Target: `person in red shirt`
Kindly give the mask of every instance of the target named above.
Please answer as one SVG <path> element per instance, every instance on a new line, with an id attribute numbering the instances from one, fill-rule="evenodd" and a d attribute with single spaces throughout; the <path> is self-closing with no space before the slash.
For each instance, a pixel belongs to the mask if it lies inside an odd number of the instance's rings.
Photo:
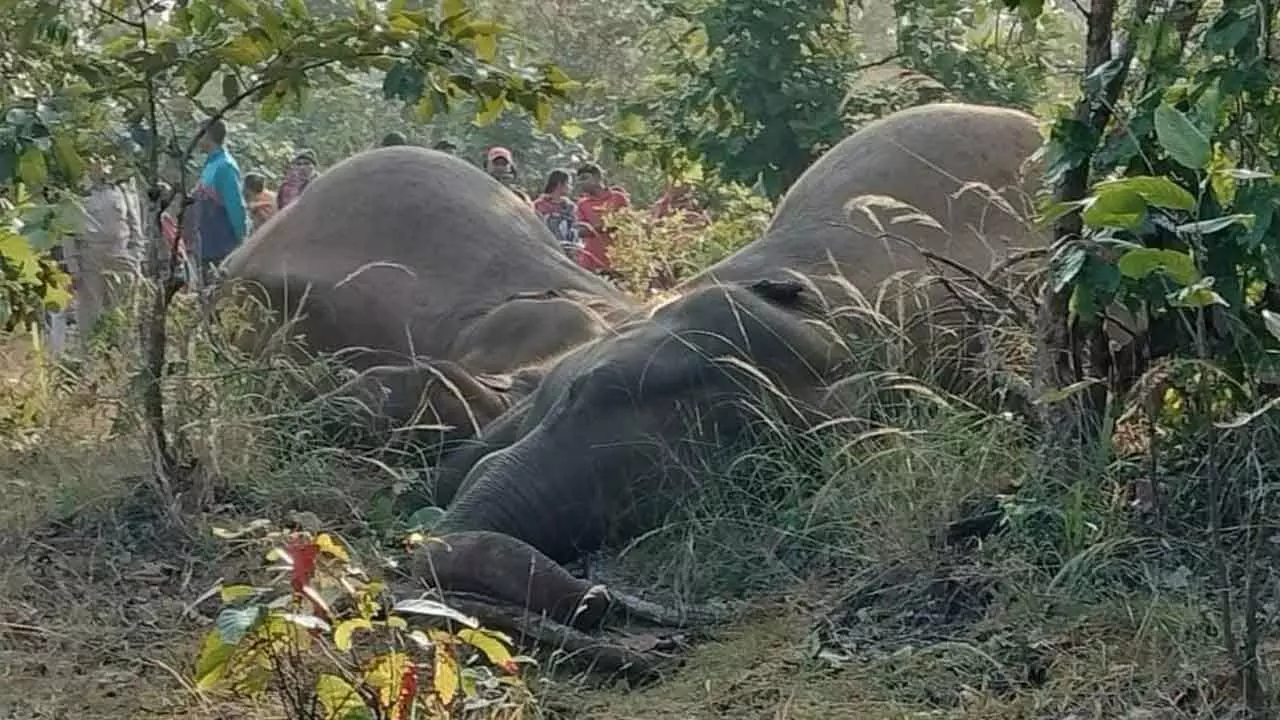
<path id="1" fill-rule="evenodd" d="M 579 253 L 578 262 L 580 266 L 609 278 L 618 279 L 617 273 L 613 270 L 607 249 L 613 240 L 607 220 L 608 213 L 630 206 L 630 199 L 626 192 L 620 188 L 606 186 L 602 169 L 594 163 L 585 163 L 577 171 L 577 185 L 582 190 L 577 205 L 577 213 L 581 228 L 582 249 Z"/>

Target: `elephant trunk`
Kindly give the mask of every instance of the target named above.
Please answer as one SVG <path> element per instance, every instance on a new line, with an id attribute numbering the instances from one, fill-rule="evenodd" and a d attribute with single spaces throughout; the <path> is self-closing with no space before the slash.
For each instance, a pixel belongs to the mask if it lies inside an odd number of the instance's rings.
<path id="1" fill-rule="evenodd" d="M 592 541 L 598 533 L 599 503 L 590 491 L 599 488 L 583 487 L 581 468 L 557 465 L 543 453 L 533 451 L 544 445 L 543 429 L 536 429 L 511 446 L 489 454 L 472 467 L 435 531 L 439 535 L 471 531 L 485 531 L 507 535 L 526 543 L 558 563 L 577 558 L 582 540 Z"/>
<path id="2" fill-rule="evenodd" d="M 434 531 L 442 542 L 431 542 L 415 555 L 414 570 L 419 577 L 433 578 L 438 587 L 457 592 L 475 592 L 549 616 L 559 622 L 585 629 L 601 621 L 610 601 L 602 587 L 593 593 L 591 583 L 573 577 L 550 555 L 563 557 L 551 539 L 565 530 L 556 524 L 557 499 L 546 495 L 553 483 L 546 483 L 541 470 L 530 464 L 522 442 L 491 454 L 476 464 L 462 484 L 462 489 Z"/>
<path id="3" fill-rule="evenodd" d="M 516 605 L 536 614 L 545 614 L 557 622 L 585 630 L 598 626 L 609 609 L 611 598 L 604 588 L 574 577 L 558 564 L 525 542 L 505 534 L 482 531 L 462 531 L 443 535 L 438 541 L 429 542 L 415 553 L 409 567 L 416 577 L 433 580 L 433 584 L 445 591 L 478 593 L 505 603 Z"/>

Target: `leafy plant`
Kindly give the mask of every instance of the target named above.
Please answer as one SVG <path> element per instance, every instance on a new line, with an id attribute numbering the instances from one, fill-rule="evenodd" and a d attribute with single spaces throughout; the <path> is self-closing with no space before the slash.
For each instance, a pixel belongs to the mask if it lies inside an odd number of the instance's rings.
<path id="1" fill-rule="evenodd" d="M 40 313 L 64 309 L 70 300 L 71 279 L 50 256 L 34 246 L 29 238 L 42 239 L 57 236 L 59 218 L 55 208 L 33 202 L 23 188 L 19 188 L 15 203 L 0 204 L 0 329 L 5 333 L 39 324 Z"/>
<path id="2" fill-rule="evenodd" d="M 610 257 L 628 290 L 642 296 L 665 289 L 692 276 L 729 255 L 762 234 L 771 216 L 771 205 L 762 198 L 746 196 L 731 201 L 712 217 L 679 211 L 658 218 L 648 211 L 631 208 L 616 211 L 610 215 L 614 242 L 610 249 Z"/>
<path id="3" fill-rule="evenodd" d="M 237 531 L 214 530 L 223 539 L 250 537 L 250 547 L 272 546 L 266 556 L 272 578 L 265 585 L 222 585 L 216 589 L 223 606 L 212 629 L 205 635 L 195 666 L 194 679 L 200 689 L 226 689 L 241 697 L 256 698 L 273 692 L 289 717 L 330 720 L 433 718 L 454 718 L 482 708 L 492 717 L 529 706 L 534 700 L 520 677 L 520 664 L 533 661 L 511 655 L 511 640 L 445 604 L 425 598 L 394 601 L 383 582 L 371 578 L 353 559 L 349 550 L 330 535 L 272 530 L 267 522 L 257 522 Z"/>

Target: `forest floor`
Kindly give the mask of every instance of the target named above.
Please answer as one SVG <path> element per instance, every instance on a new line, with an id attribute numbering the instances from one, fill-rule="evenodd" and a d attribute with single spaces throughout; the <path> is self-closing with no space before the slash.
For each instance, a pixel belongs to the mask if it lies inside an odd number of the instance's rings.
<path id="1" fill-rule="evenodd" d="M 658 683 L 636 689 L 559 676 L 536 683 L 540 708 L 525 717 L 645 719 L 674 718 L 838 718 L 1129 719 L 1234 717 L 1241 699 L 1205 606 L 1169 581 L 1150 592 L 1073 596 L 1069 587 L 1027 579 L 1008 558 L 978 552 L 948 558 L 862 557 L 859 573 L 823 573 L 761 592 L 740 618 L 684 652 L 684 663 Z M 106 420 L 82 409 L 42 433 L 26 433 L 0 454 L 0 719 L 283 718 L 274 704 L 250 706 L 195 691 L 191 676 L 200 638 L 212 626 L 216 604 L 195 602 L 221 579 L 231 581 L 252 569 L 213 540 L 206 528 L 216 520 L 247 519 L 269 508 L 223 508 L 229 517 L 198 518 L 193 528 L 174 529 L 139 489 L 148 470 L 142 444 L 126 439 L 103 440 Z M 21 344 L 10 347 L 0 382 L 11 390 L 32 378 L 12 369 L 24 367 Z M 362 491 L 351 486 L 337 506 L 355 507 Z M 1280 661 L 1280 643 L 1263 647 L 1271 669 Z M 294 495 L 267 501 L 292 507 Z M 324 505 L 305 508 L 324 517 Z"/>

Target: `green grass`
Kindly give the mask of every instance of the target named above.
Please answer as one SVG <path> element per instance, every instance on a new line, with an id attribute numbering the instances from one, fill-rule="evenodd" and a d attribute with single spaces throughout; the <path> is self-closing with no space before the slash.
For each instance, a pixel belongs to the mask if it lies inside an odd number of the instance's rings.
<path id="1" fill-rule="evenodd" d="M 534 681 L 547 717 L 640 718 L 1066 718 L 1225 718 L 1240 701 L 1218 629 L 1213 556 L 1198 521 L 1196 449 L 1161 456 L 1185 528 L 1161 534 L 1137 525 L 1125 504 L 1127 485 L 1150 467 L 1143 459 L 1102 459 L 1078 474 L 1029 480 L 1036 444 L 1019 422 L 920 390 L 857 395 L 858 415 L 873 422 L 799 437 L 778 430 L 680 505 L 666 524 L 592 568 L 620 587 L 671 602 L 748 598 L 750 608 L 737 622 L 689 652 L 685 666 L 659 685 L 631 692 L 559 676 Z M 301 513 L 368 548 L 397 529 L 390 497 L 409 476 L 375 453 L 341 452 L 309 441 L 309 420 L 262 368 L 237 367 L 212 357 L 195 335 L 176 331 L 174 353 L 184 369 L 167 379 L 171 423 L 182 429 L 217 499 L 204 515 L 179 517 L 158 503 L 142 436 L 125 395 L 129 354 L 92 364 L 67 383 L 36 382 L 40 366 L 19 337 L 4 345 L 7 399 L 35 410 L 26 426 L 6 432 L 0 461 L 0 711 L 17 702 L 18 716 L 278 718 L 271 704 L 249 707 L 192 692 L 189 679 L 199 634 L 212 623 L 209 606 L 191 603 L 221 578 L 241 578 L 251 566 L 209 535 L 209 525 L 265 517 L 285 522 Z M 1024 482 L 1009 531 L 967 549 L 943 548 L 930 540 L 967 502 Z M 1222 474 L 1248 478 L 1280 445 L 1269 436 L 1252 438 L 1254 452 L 1219 451 Z M 1279 646 L 1264 638 L 1261 654 L 1273 662 Z M 1232 577 L 1236 607 L 1243 580 Z"/>

